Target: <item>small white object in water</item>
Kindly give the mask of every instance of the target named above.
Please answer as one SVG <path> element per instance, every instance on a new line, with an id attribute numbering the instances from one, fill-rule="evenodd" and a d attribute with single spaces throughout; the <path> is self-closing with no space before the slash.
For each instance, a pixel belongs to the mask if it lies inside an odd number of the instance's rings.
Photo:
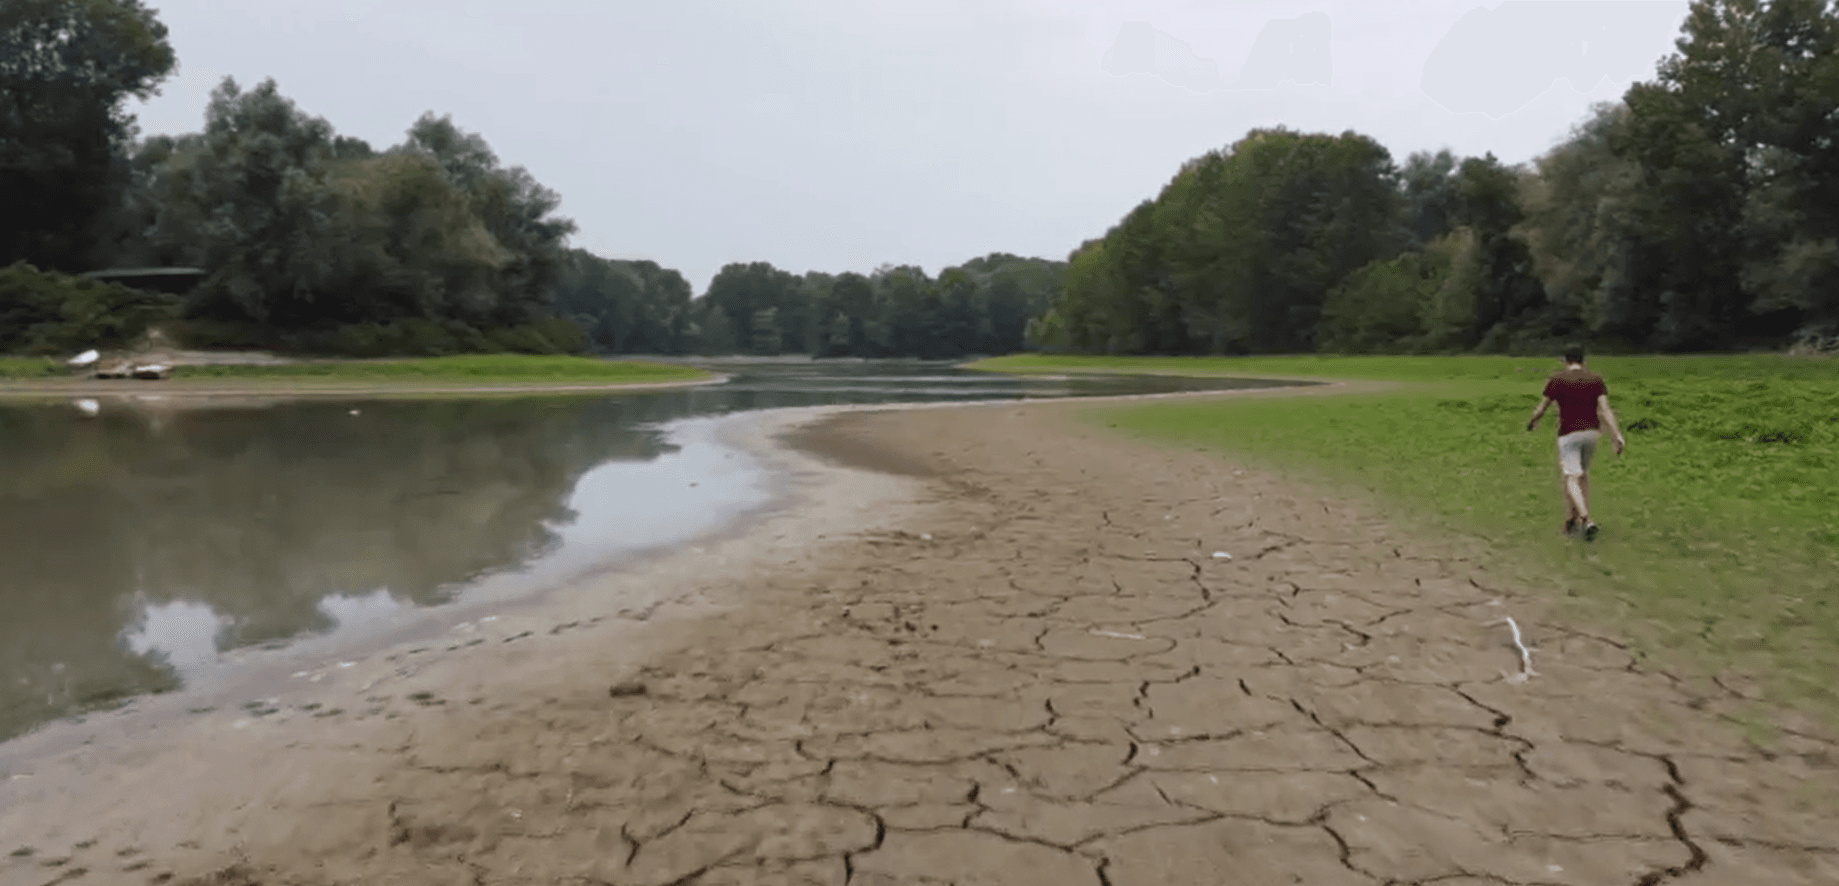
<path id="1" fill-rule="evenodd" d="M 84 415 L 93 417 L 99 414 L 99 404 L 96 400 L 90 399 L 80 399 L 75 401 L 75 405 Z"/>
<path id="2" fill-rule="evenodd" d="M 1233 559 L 1231 554 L 1223 551 L 1213 552 L 1212 557 L 1215 559 L 1229 560 Z"/>
<path id="3" fill-rule="evenodd" d="M 356 416 L 360 414 L 360 410 L 356 409 L 352 409 L 349 411 L 349 415 Z"/>
<path id="4" fill-rule="evenodd" d="M 75 366 L 85 366 L 96 362 L 100 356 L 98 350 L 90 349 L 72 358 L 68 361 L 68 365 Z"/>

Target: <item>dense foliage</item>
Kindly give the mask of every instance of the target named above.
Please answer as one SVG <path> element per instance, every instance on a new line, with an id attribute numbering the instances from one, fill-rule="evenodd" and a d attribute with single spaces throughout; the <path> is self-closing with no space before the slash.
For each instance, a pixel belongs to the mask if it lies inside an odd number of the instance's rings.
<path id="1" fill-rule="evenodd" d="M 1655 79 L 1634 85 L 1620 102 L 1600 106 L 1568 139 L 1526 167 L 1508 167 L 1494 159 L 1420 153 L 1395 166 L 1383 148 L 1352 132 L 1335 137 L 1266 128 L 1187 164 L 1159 194 L 1072 255 L 1064 293 L 1035 331 L 1046 349 L 1107 353 L 1228 354 L 1319 350 L 1349 352 L 1548 349 L 1561 339 L 1582 338 L 1615 347 L 1674 351 L 1764 345 L 1839 335 L 1839 36 L 1839 18 L 1829 0 L 1696 0 L 1674 54 L 1660 62 Z"/>
<path id="2" fill-rule="evenodd" d="M 123 106 L 129 98 L 145 98 L 176 66 L 165 28 L 139 0 L 8 0 L 0 5 L 0 203 L 0 266 L 23 260 L 42 267 L 75 269 L 94 258 L 93 244 L 127 177 L 125 158 L 134 127 Z"/>
<path id="3" fill-rule="evenodd" d="M 999 354 L 1023 349 L 1028 319 L 1044 310 L 1056 293 L 1062 263 L 996 253 L 943 270 L 935 280 L 916 266 L 883 267 L 869 275 L 808 273 L 800 277 L 765 263 L 730 264 L 714 278 L 706 295 L 695 303 L 693 335 L 698 349 L 706 353 L 807 354 L 815 356 L 952 358 L 972 354 Z"/>
<path id="4" fill-rule="evenodd" d="M 557 214 L 561 198 L 447 118 L 424 114 L 400 144 L 380 151 L 294 106 L 270 80 L 246 91 L 227 78 L 212 95 L 200 133 L 136 139 L 123 102 L 150 93 L 175 65 L 165 30 L 140 0 L 14 0 L 0 9 L 0 261 L 71 273 L 101 266 L 199 266 L 207 277 L 183 302 L 174 332 L 197 345 L 243 345 L 367 355 L 484 351 L 950 357 L 1034 349 L 1122 354 L 1524 351 L 1582 338 L 1601 348 L 1673 351 L 1839 341 L 1839 17 L 1831 0 L 1694 0 L 1675 52 L 1617 102 L 1601 105 L 1556 147 L 1527 165 L 1420 151 L 1399 162 L 1369 136 L 1262 128 L 1185 164 L 1160 192 L 1061 262 L 994 254 L 930 276 L 915 266 L 885 266 L 871 274 L 794 273 L 760 262 L 727 265 L 699 298 L 680 274 L 651 262 L 606 259 L 567 245 L 575 224 Z M 45 327 L 42 286 L 35 306 L 4 305 L 5 316 L 34 316 L 40 342 L 77 336 Z M 21 329 L 5 329 L 0 338 L 24 348 Z"/>
<path id="5" fill-rule="evenodd" d="M 177 316 L 178 300 L 172 296 L 142 291 L 87 278 L 40 271 L 22 262 L 0 270 L 0 352 L 34 355 L 67 355 L 93 346 L 122 347 L 140 336 L 148 326 Z"/>

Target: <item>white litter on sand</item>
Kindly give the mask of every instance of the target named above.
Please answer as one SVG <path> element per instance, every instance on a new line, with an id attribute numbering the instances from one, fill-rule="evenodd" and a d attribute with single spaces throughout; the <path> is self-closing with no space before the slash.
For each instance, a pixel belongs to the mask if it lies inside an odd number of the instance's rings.
<path id="1" fill-rule="evenodd" d="M 1509 616 L 1488 625 L 1504 623 L 1508 625 L 1512 633 L 1513 642 L 1519 653 L 1522 663 L 1521 673 L 1507 677 L 1508 682 L 1515 683 L 1523 682 L 1529 678 L 1538 675 L 1532 668 L 1529 649 L 1524 645 L 1522 634 L 1513 617 Z"/>
<path id="2" fill-rule="evenodd" d="M 1094 630 L 1089 633 L 1095 636 L 1124 639 L 1140 640 L 1147 639 L 1141 635 L 1098 630 Z"/>
<path id="3" fill-rule="evenodd" d="M 1223 551 L 1217 551 L 1212 554 L 1213 559 L 1218 559 L 1229 560 L 1233 559 L 1231 554 Z"/>

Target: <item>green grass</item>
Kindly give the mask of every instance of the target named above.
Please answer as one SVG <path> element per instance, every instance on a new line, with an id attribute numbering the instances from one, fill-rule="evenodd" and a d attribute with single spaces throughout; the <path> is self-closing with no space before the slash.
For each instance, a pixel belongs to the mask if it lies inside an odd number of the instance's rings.
<path id="1" fill-rule="evenodd" d="M 1605 533 L 1591 546 L 1569 541 L 1557 534 L 1563 514 L 1554 457 L 1555 414 L 1531 435 L 1523 427 L 1556 360 L 1484 357 L 1061 358 L 1030 356 L 980 361 L 975 368 L 1030 373 L 1123 372 L 1349 378 L 1405 382 L 1386 393 L 1316 397 L 1159 403 L 1097 409 L 1090 418 L 1155 440 L 1208 447 L 1362 494 L 1434 529 L 1485 542 L 1503 563 L 1585 616 L 1613 623 L 1645 653 L 1675 665 L 1761 677 L 1773 696 L 1833 718 L 1839 716 L 1839 457 L 1839 359 L 1771 355 L 1591 358 L 1589 365 L 1607 377 L 1613 406 L 1630 443 L 1619 460 L 1605 444 L 1592 471 L 1592 511 Z"/>
<path id="2" fill-rule="evenodd" d="M 0 356 L 0 379 L 29 379 L 61 377 L 69 374 L 68 368 L 58 361 L 48 358 L 30 357 Z"/>
<path id="3" fill-rule="evenodd" d="M 1484 356 L 1418 357 L 1317 355 L 1233 358 L 1181 357 L 1065 357 L 1025 354 L 979 360 L 966 365 L 971 369 L 1015 373 L 1134 373 L 1197 376 L 1266 376 L 1363 379 L 1385 381 L 1434 383 L 1444 382 L 1540 380 L 1558 365 L 1555 358 Z M 1612 381 L 1697 377 L 1733 380 L 1796 379 L 1831 382 L 1839 379 L 1839 357 L 1790 357 L 1774 354 L 1704 356 L 1591 356 L 1588 365 Z"/>

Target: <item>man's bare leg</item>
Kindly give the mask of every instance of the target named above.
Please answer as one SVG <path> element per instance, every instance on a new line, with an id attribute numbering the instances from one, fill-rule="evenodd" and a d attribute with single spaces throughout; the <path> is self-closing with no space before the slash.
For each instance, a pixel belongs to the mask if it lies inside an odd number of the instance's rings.
<path id="1" fill-rule="evenodd" d="M 1590 521 L 1586 495 L 1587 481 L 1582 475 L 1567 475 L 1565 479 L 1565 492 L 1572 516 L 1586 522 Z"/>

